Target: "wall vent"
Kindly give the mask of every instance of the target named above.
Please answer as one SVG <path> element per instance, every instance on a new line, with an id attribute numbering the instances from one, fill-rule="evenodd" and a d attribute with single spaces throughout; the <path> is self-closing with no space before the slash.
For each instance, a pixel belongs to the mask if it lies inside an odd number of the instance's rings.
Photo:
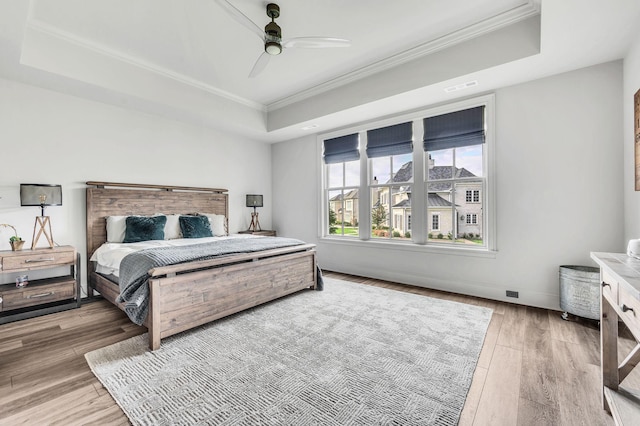
<path id="1" fill-rule="evenodd" d="M 518 298 L 519 296 L 519 292 L 515 291 L 506 290 L 506 295 L 507 297 Z"/>

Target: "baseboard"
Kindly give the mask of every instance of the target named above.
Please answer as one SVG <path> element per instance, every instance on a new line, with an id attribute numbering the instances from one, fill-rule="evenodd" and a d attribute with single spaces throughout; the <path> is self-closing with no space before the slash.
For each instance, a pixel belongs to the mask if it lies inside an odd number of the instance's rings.
<path id="1" fill-rule="evenodd" d="M 446 280 L 423 276 L 417 276 L 412 274 L 395 272 L 386 272 L 382 270 L 372 271 L 368 268 L 366 269 L 350 266 L 346 268 L 342 265 L 338 265 L 330 263 L 323 263 L 323 269 L 336 272 L 416 286 L 431 289 L 511 303 L 560 311 L 559 302 L 559 294 L 547 293 L 521 289 L 514 289 L 520 292 L 518 298 L 506 297 L 506 289 L 485 283 L 472 282 L 461 280 Z"/>

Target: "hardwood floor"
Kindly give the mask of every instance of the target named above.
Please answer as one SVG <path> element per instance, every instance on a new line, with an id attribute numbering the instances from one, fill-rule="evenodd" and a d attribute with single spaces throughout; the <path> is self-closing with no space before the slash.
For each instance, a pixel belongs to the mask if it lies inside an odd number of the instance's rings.
<path id="1" fill-rule="evenodd" d="M 599 369 L 599 331 L 593 323 L 564 321 L 557 312 L 453 294 L 330 272 L 324 272 L 326 276 L 490 308 L 494 311 L 459 425 L 613 425 L 612 418 L 601 409 Z M 84 353 L 145 332 L 145 328 L 132 324 L 122 312 L 105 301 L 85 303 L 82 308 L 8 324 L 0 325 L 0 425 L 37 424 L 67 425 L 84 424 L 109 425 L 127 425 L 128 420 L 105 389 L 91 372 L 84 359 Z M 640 389 L 640 372 L 634 372 L 626 379 Z M 630 339 L 622 339 L 621 350 L 626 355 L 633 345 Z"/>

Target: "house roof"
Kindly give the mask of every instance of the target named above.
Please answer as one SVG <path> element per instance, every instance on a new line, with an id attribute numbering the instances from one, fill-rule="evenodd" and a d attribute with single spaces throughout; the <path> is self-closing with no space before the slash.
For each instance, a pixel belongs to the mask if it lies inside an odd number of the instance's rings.
<path id="1" fill-rule="evenodd" d="M 348 193 L 344 195 L 344 200 L 354 199 L 358 199 L 358 189 L 353 189 L 348 192 Z M 331 200 L 328 201 L 339 201 L 343 200 L 343 195 L 344 194 L 340 193 L 329 199 Z"/>
<path id="2" fill-rule="evenodd" d="M 457 178 L 469 178 L 477 176 L 465 168 L 460 168 L 449 166 L 434 166 L 429 169 L 429 190 L 434 191 L 447 191 L 451 189 L 451 183 L 440 183 L 436 181 Z M 387 183 L 403 183 L 411 180 L 413 173 L 412 161 L 409 161 L 400 168 Z"/>
<path id="3" fill-rule="evenodd" d="M 410 208 L 411 206 L 410 199 L 405 199 L 392 206 L 394 208 Z"/>
<path id="4" fill-rule="evenodd" d="M 428 200 L 427 198 L 428 207 L 451 207 L 452 203 L 448 201 L 439 195 L 435 193 L 428 193 Z M 394 208 L 410 208 L 411 204 L 410 199 L 405 199 L 392 206 Z M 378 203 L 373 207 L 377 207 Z"/>
<path id="5" fill-rule="evenodd" d="M 345 200 L 352 199 L 358 199 L 358 189 L 354 189 L 350 191 L 345 195 Z"/>
<path id="6" fill-rule="evenodd" d="M 428 207 L 450 207 L 454 204 L 446 200 L 439 195 L 435 193 L 428 193 L 428 197 L 427 201 Z"/>

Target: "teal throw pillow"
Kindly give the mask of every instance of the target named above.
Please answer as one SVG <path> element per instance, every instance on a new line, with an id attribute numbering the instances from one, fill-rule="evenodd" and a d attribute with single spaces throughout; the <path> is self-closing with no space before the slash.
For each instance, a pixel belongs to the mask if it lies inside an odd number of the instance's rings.
<path id="1" fill-rule="evenodd" d="M 125 236 L 123 242 L 128 243 L 139 242 L 151 240 L 164 240 L 164 229 L 166 222 L 166 216 L 153 216 L 149 217 L 145 216 L 128 216 L 126 220 Z"/>
<path id="2" fill-rule="evenodd" d="M 180 226 L 182 232 L 183 238 L 197 238 L 212 237 L 213 235 L 210 225 L 209 219 L 205 216 L 180 216 L 179 220 Z"/>

